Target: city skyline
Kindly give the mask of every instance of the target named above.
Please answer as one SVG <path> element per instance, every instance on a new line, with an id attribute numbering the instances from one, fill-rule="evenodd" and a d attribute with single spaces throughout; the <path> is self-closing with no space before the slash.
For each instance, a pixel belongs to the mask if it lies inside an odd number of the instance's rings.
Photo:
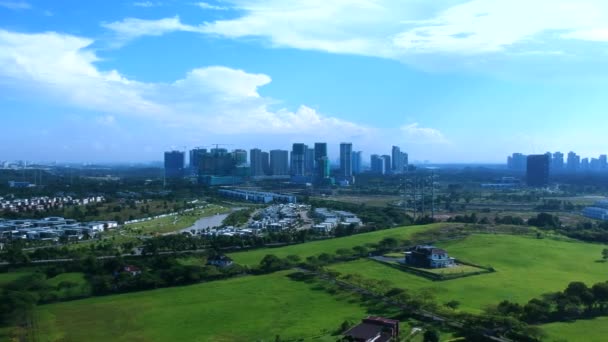
<path id="1" fill-rule="evenodd" d="M 172 1 L 103 3 L 20 0 L 0 3 L 0 98 L 6 130 L 0 139 L 0 159 L 75 162 L 143 162 L 157 160 L 161 152 L 183 146 L 196 147 L 201 140 L 267 150 L 274 148 L 287 149 L 292 142 L 323 140 L 334 146 L 343 141 L 352 141 L 360 151 L 382 151 L 384 146 L 399 145 L 407 150 L 412 160 L 429 160 L 436 163 L 500 163 L 510 151 L 527 149 L 530 154 L 550 150 L 576 150 L 585 155 L 601 155 L 608 100 L 603 91 L 608 84 L 605 51 L 608 4 L 601 0 L 513 1 L 462 0 L 400 2 L 377 0 L 346 2 L 232 0 L 201 2 Z M 339 150 L 333 146 L 327 153 L 334 156 Z"/>

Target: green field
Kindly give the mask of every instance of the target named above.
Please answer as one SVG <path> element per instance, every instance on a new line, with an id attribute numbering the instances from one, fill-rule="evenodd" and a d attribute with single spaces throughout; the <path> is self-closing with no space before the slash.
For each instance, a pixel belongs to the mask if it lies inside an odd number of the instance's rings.
<path id="1" fill-rule="evenodd" d="M 266 254 L 273 254 L 279 257 L 285 257 L 289 255 L 298 255 L 303 259 L 309 256 L 314 256 L 323 253 L 335 253 L 337 249 L 344 248 L 351 248 L 358 245 L 364 245 L 368 243 L 376 243 L 385 238 L 390 237 L 402 240 L 411 238 L 413 234 L 424 231 L 438 228 L 445 224 L 430 224 L 432 225 L 411 226 L 388 229 L 345 237 L 312 242 L 284 247 L 260 249 L 245 252 L 241 252 L 230 254 L 236 263 L 243 265 L 257 265 L 263 258 Z"/>
<path id="2" fill-rule="evenodd" d="M 1 287 L 23 276 L 31 274 L 31 272 L 23 271 L 17 271 L 19 272 L 1 273 L 0 274 L 0 287 Z"/>
<path id="3" fill-rule="evenodd" d="M 387 280 L 397 287 L 413 290 L 429 289 L 435 293 L 440 303 L 458 299 L 461 303 L 461 310 L 472 312 L 480 312 L 487 304 L 497 304 L 504 299 L 524 303 L 533 298 L 547 292 L 562 290 L 572 281 L 583 281 L 590 285 L 596 282 L 608 280 L 608 263 L 598 262 L 601 257 L 602 245 L 577 242 L 558 241 L 550 239 L 536 239 L 525 237 L 506 235 L 474 235 L 465 239 L 437 244 L 447 250 L 450 255 L 476 264 L 493 266 L 498 272 L 446 281 L 436 282 L 392 268 L 370 260 L 362 260 L 334 265 L 329 268 L 344 274 L 356 274 L 378 280 Z"/>
<path id="4" fill-rule="evenodd" d="M 36 313 L 36 340 L 41 341 L 204 341 L 274 341 L 276 335 L 280 335 L 282 339 L 311 338 L 318 336 L 327 336 L 339 327 L 344 320 L 358 321 L 367 314 L 367 310 L 349 295 L 332 296 L 324 291 L 316 289 L 315 285 L 291 280 L 286 275 L 290 272 L 282 272 L 270 275 L 245 277 L 190 286 L 95 298 L 40 306 Z"/>
<path id="5" fill-rule="evenodd" d="M 226 207 L 215 205 L 207 205 L 205 208 L 199 209 L 189 212 L 173 216 L 166 217 L 144 222 L 132 224 L 125 226 L 125 229 L 133 232 L 146 234 L 147 233 L 168 233 L 187 228 L 193 225 L 198 219 L 222 213 L 226 213 L 230 211 L 230 209 Z"/>
<path id="6" fill-rule="evenodd" d="M 553 323 L 540 326 L 547 335 L 546 341 L 552 342 L 563 341 L 574 341 L 597 342 L 605 342 L 608 337 L 608 317 L 601 317 L 590 320 L 578 320 L 574 322 L 565 322 Z"/>

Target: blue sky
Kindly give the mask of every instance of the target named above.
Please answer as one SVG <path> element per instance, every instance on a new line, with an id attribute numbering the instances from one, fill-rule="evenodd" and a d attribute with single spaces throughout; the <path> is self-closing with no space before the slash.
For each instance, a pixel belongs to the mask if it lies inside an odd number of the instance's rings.
<path id="1" fill-rule="evenodd" d="M 340 141 L 353 141 L 355 150 L 363 150 L 366 159 L 372 153 L 389 153 L 393 144 L 409 152 L 411 159 L 438 162 L 503 162 L 510 152 L 537 153 L 574 150 L 586 157 L 608 152 L 604 134 L 608 123 L 608 2 L 601 0 L 444 0 L 351 0 L 95 1 L 0 0 L 0 114 L 3 122 L 0 138 L 0 160 L 80 161 L 93 162 L 160 160 L 163 150 L 223 143 L 230 148 L 288 148 L 294 142 L 328 141 L 335 156 Z"/>

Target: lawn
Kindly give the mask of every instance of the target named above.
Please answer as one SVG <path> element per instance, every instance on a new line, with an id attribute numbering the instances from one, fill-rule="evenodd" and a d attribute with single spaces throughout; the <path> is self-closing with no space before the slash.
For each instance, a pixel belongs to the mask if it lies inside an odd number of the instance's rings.
<path id="1" fill-rule="evenodd" d="M 18 272 L 0 273 L 0 287 L 1 287 L 23 276 L 25 276 L 30 274 L 33 272 L 23 271 L 16 271 Z"/>
<path id="2" fill-rule="evenodd" d="M 281 272 L 269 275 L 244 277 L 190 286 L 103 297 L 39 306 L 36 312 L 36 339 L 40 341 L 207 341 L 273 341 L 276 335 L 280 335 L 282 339 L 311 338 L 318 336 L 324 336 L 338 328 L 344 320 L 358 321 L 367 314 L 366 308 L 352 300 L 354 296 L 342 294 L 333 296 L 321 290 L 315 289 L 315 285 L 291 280 L 286 275 L 290 272 Z"/>
<path id="3" fill-rule="evenodd" d="M 574 322 L 564 322 L 548 324 L 540 326 L 547 335 L 547 337 L 544 341 L 554 342 L 555 341 L 574 341 L 597 342 L 602 342 L 606 341 L 608 334 L 608 317 L 601 317 L 591 320 L 578 320 Z"/>
<path id="4" fill-rule="evenodd" d="M 444 224 L 430 224 L 432 225 L 411 226 L 388 229 L 363 234 L 359 234 L 346 237 L 317 241 L 277 248 L 268 248 L 230 254 L 230 257 L 237 263 L 243 265 L 257 265 L 263 258 L 266 254 L 273 254 L 279 257 L 285 257 L 289 255 L 298 255 L 303 259 L 309 256 L 318 255 L 322 253 L 334 253 L 341 248 L 351 248 L 358 245 L 364 245 L 368 243 L 376 243 L 385 238 L 390 237 L 402 240 L 411 238 L 413 234 L 423 231 L 438 228 Z"/>
<path id="5" fill-rule="evenodd" d="M 330 268 L 343 274 L 359 274 L 365 277 L 380 280 L 384 279 L 399 287 L 414 290 L 429 289 L 434 292 L 441 303 L 454 299 L 462 303 L 460 309 L 471 312 L 480 312 L 487 304 L 498 304 L 502 299 L 523 303 L 546 292 L 562 290 L 572 281 L 583 281 L 590 285 L 596 282 L 608 280 L 608 263 L 598 262 L 601 257 L 602 245 L 515 236 L 507 235 L 474 235 L 465 239 L 437 244 L 447 250 L 451 256 L 477 264 L 493 266 L 498 272 L 446 281 L 436 282 L 392 268 L 370 260 L 361 260 L 334 265 Z"/>

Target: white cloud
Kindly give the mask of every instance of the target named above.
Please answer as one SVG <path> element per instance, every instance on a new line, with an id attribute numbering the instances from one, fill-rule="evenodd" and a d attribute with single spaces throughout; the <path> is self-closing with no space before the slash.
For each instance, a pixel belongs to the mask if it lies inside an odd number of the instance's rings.
<path id="1" fill-rule="evenodd" d="M 138 7 L 142 7 L 147 8 L 161 6 L 162 4 L 161 2 L 143 1 L 139 2 L 135 2 L 134 1 L 133 6 Z"/>
<path id="2" fill-rule="evenodd" d="M 194 5 L 196 5 L 201 8 L 203 9 L 214 10 L 228 10 L 229 8 L 227 7 L 215 5 L 205 2 L 199 2 Z"/>
<path id="3" fill-rule="evenodd" d="M 94 63 L 99 59 L 88 47 L 94 42 L 90 39 L 55 33 L 25 34 L 0 30 L 0 89 L 16 89 L 31 96 L 36 96 L 56 104 L 103 114 L 94 114 L 97 124 L 114 125 L 118 116 L 144 119 L 147 125 L 161 125 L 179 132 L 180 138 L 184 135 L 200 137 L 201 134 L 247 134 L 309 136 L 329 136 L 333 139 L 370 134 L 374 129 L 336 118 L 324 115 L 304 104 L 294 111 L 286 109 L 273 110 L 274 100 L 260 96 L 258 89 L 272 81 L 268 75 L 252 73 L 220 66 L 213 66 L 191 70 L 184 78 L 171 83 L 146 83 L 127 79 L 116 70 L 104 71 L 98 69 Z"/>
<path id="4" fill-rule="evenodd" d="M 427 127 L 422 127 L 417 123 L 411 123 L 413 124 L 404 125 L 399 128 L 406 142 L 410 143 L 421 144 L 449 144 L 449 142 L 443 134 L 442 132 L 436 129 Z"/>
<path id="5" fill-rule="evenodd" d="M 182 24 L 178 15 L 173 17 L 154 20 L 148 20 L 133 18 L 127 18 L 121 21 L 109 23 L 102 23 L 102 26 L 114 32 L 119 44 L 121 44 L 136 38 L 144 36 L 160 36 L 164 34 L 178 31 L 195 32 L 201 32 L 197 27 Z"/>
<path id="6" fill-rule="evenodd" d="M 32 7 L 29 3 L 22 1 L 0 1 L 0 7 L 9 8 L 7 9 L 16 10 L 24 10 L 31 9 Z"/>

